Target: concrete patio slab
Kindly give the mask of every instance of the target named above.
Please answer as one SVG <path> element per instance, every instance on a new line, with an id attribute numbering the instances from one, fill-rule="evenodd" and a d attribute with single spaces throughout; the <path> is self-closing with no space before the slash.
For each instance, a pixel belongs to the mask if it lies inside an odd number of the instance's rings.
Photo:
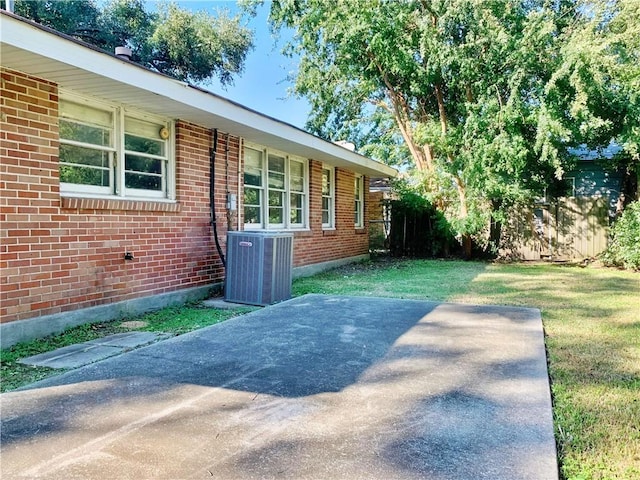
<path id="1" fill-rule="evenodd" d="M 540 312 L 534 309 L 446 304 L 407 300 L 306 295 L 213 326 L 116 356 L 0 396 L 1 409 L 2 478 L 105 479 L 117 478 L 320 479 L 558 479 L 550 397 Z"/>
<path id="2" fill-rule="evenodd" d="M 225 309 L 248 308 L 246 307 L 255 308 L 259 308 L 258 306 L 236 303 L 227 301 L 222 297 L 215 297 L 203 301 L 202 304 L 208 308 Z"/>
<path id="3" fill-rule="evenodd" d="M 164 338 L 165 335 L 152 332 L 141 332 L 137 331 L 135 332 L 128 332 L 115 334 L 89 341 L 85 344 L 127 348 L 132 348 L 151 343 L 160 338 Z"/>
<path id="4" fill-rule="evenodd" d="M 64 347 L 48 352 L 21 359 L 20 363 L 57 369 L 68 369 L 77 368 L 121 353 L 127 350 L 151 343 L 165 336 L 151 332 L 127 332 L 111 335 L 103 338 Z"/>

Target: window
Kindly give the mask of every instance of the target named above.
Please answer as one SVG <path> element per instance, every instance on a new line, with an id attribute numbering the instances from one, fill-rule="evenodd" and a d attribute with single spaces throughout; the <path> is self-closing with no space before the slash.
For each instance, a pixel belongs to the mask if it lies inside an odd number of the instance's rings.
<path id="1" fill-rule="evenodd" d="M 307 164 L 305 160 L 295 159 L 281 153 L 254 147 L 244 147 L 244 217 L 245 227 L 251 229 L 261 228 L 272 229 L 303 228 L 307 226 L 308 211 L 307 200 Z"/>
<path id="2" fill-rule="evenodd" d="M 322 171 L 322 227 L 326 229 L 334 228 L 335 208 L 334 209 L 335 199 L 335 194 L 334 179 L 335 171 L 333 167 L 323 166 Z"/>
<path id="3" fill-rule="evenodd" d="M 355 200 L 354 209 L 354 222 L 356 228 L 364 228 L 364 211 L 363 188 L 363 177 L 359 175 L 356 175 L 354 181 L 354 196 Z"/>
<path id="4" fill-rule="evenodd" d="M 59 111 L 60 153 L 60 170 L 61 192 L 69 194 L 90 194 L 137 198 L 174 199 L 172 140 L 172 127 L 169 122 L 128 111 L 121 108 L 73 97 L 60 99 Z"/>
<path id="5" fill-rule="evenodd" d="M 289 164 L 289 215 L 289 226 L 300 228 L 305 226 L 306 209 L 305 208 L 306 203 L 305 186 L 305 163 L 301 161 L 290 159 Z"/>
<path id="6" fill-rule="evenodd" d="M 59 155 L 60 161 L 60 179 L 64 190 L 74 190 L 78 192 L 92 192 L 106 194 L 112 194 L 114 190 L 114 173 L 113 169 L 116 150 L 115 145 L 115 111 L 101 110 L 82 104 L 60 101 L 60 118 L 59 123 L 60 145 Z"/>
<path id="7" fill-rule="evenodd" d="M 284 226 L 284 217 L 286 188 L 285 177 L 285 157 L 268 154 L 268 161 L 268 224 L 275 226 Z"/>
<path id="8" fill-rule="evenodd" d="M 244 179 L 244 220 L 246 224 L 258 225 L 262 225 L 263 213 L 262 205 L 263 201 L 263 185 L 262 152 L 250 148 L 246 148 L 244 158 L 245 158 Z"/>

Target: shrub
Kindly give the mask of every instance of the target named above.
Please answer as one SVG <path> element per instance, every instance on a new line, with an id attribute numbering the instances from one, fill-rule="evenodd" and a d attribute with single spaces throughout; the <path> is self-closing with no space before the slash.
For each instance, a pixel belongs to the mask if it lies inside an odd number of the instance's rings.
<path id="1" fill-rule="evenodd" d="M 611 266 L 621 266 L 627 269 L 631 269 L 640 270 L 640 201 L 635 201 L 628 205 L 620 217 L 611 228 L 609 246 L 602 256 L 602 259 L 605 264 Z"/>

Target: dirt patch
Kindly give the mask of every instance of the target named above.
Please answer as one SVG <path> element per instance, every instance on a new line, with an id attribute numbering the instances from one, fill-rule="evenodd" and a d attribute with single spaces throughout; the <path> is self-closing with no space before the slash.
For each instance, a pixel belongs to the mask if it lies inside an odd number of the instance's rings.
<path id="1" fill-rule="evenodd" d="M 333 269 L 330 271 L 343 275 L 351 275 L 378 270 L 392 268 L 396 269 L 403 268 L 408 263 L 407 259 L 399 258 L 395 258 L 388 256 L 376 256 L 367 261 L 351 263 Z"/>

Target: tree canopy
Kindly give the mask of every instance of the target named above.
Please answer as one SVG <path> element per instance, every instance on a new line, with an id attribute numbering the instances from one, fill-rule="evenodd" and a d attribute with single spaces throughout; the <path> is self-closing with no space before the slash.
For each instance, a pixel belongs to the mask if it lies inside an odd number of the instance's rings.
<path id="1" fill-rule="evenodd" d="M 246 56 L 253 45 L 253 32 L 244 25 L 241 16 L 232 16 L 221 10 L 216 17 L 203 11 L 193 12 L 183 9 L 172 3 L 159 3 L 156 11 L 146 10 L 144 0 L 112 0 L 106 3 L 99 3 L 94 0 L 72 0 L 62 1 L 40 0 L 16 0 L 14 7 L 15 13 L 111 52 L 118 46 L 126 46 L 132 49 L 133 61 L 180 80 L 197 83 L 217 77 L 223 85 L 231 83 L 234 76 L 242 72 Z"/>
<path id="2" fill-rule="evenodd" d="M 637 156 L 638 112 L 638 4 L 632 0 L 581 2 L 565 0 L 409 0 L 401 2 L 382 0 L 344 0 L 336 3 L 319 0 L 273 0 L 270 17 L 274 28 L 291 27 L 297 33 L 287 49 L 301 56 L 294 91 L 309 100 L 313 109 L 307 127 L 324 138 L 352 140 L 362 152 L 418 172 L 425 195 L 446 213 L 460 235 L 474 234 L 486 226 L 490 214 L 497 216 L 511 204 L 533 198 L 560 181 L 570 162 L 568 147 L 584 144 L 594 146 L 614 139 L 621 142 L 628 154 Z"/>

